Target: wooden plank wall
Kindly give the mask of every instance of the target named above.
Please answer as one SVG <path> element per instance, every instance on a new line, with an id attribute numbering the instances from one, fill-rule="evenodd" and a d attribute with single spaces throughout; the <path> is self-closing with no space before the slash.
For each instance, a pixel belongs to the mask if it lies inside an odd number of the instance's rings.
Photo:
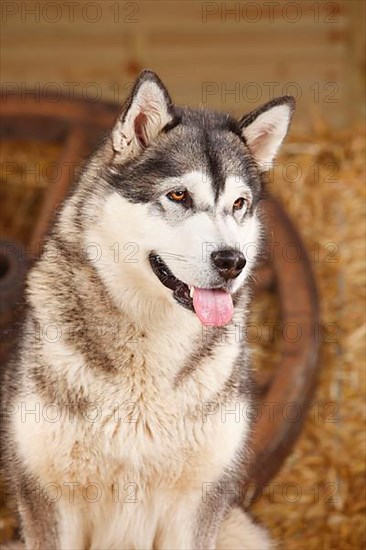
<path id="1" fill-rule="evenodd" d="M 42 97 L 55 90 L 66 93 L 75 92 L 90 98 L 122 100 L 138 71 L 145 66 L 157 71 L 168 86 L 177 102 L 227 110 L 239 115 L 274 96 L 289 92 L 298 98 L 297 124 L 304 127 L 319 114 L 336 127 L 348 125 L 363 114 L 364 91 L 365 3 L 361 0 L 314 1 L 310 0 L 280 1 L 205 2 L 199 1 L 73 1 L 3 1 L 1 5 L 2 33 L 1 77 L 8 94 L 18 90 L 25 94 L 33 89 Z"/>

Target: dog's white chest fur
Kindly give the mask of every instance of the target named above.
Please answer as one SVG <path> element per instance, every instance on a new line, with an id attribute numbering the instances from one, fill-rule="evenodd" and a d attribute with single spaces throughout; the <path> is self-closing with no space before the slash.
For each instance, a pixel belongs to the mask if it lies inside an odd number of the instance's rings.
<path id="1" fill-rule="evenodd" d="M 205 494 L 206 486 L 217 481 L 225 468 L 229 468 L 248 426 L 234 414 L 222 415 L 221 404 L 215 401 L 227 378 L 227 369 L 238 353 L 238 345 L 218 347 L 187 379 L 175 380 L 182 363 L 182 348 L 198 336 L 196 324 L 182 326 L 180 318 L 176 323 L 176 335 L 172 318 L 169 347 L 164 338 L 153 333 L 142 342 L 138 331 L 133 335 L 138 339 L 124 345 L 123 366 L 120 372 L 94 372 L 77 351 L 62 341 L 46 345 L 43 353 L 52 352 L 53 371 L 67 376 L 67 383 L 85 398 L 87 405 L 74 412 L 61 406 L 51 407 L 38 396 L 24 396 L 24 411 L 39 410 L 37 415 L 28 414 L 26 424 L 18 414 L 16 425 L 16 435 L 25 462 L 41 481 L 41 485 L 58 501 L 61 517 L 83 517 L 83 530 L 77 521 L 79 536 L 84 531 L 81 546 L 88 540 L 92 541 L 92 548 L 122 548 L 132 548 L 132 541 L 140 541 L 138 548 L 152 548 L 169 515 L 177 522 L 176 533 L 182 528 L 183 539 Z M 69 524 L 64 526 L 65 548 L 72 540 Z M 225 403 L 227 411 L 237 410 L 239 403 Z M 47 441 L 45 448 L 39 454 L 39 441 Z M 185 500 L 187 494 L 192 500 L 190 507 Z"/>

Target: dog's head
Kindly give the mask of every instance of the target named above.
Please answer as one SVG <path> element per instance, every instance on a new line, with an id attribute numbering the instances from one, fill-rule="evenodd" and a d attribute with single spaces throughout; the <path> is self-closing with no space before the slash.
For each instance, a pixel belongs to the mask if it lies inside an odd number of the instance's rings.
<path id="1" fill-rule="evenodd" d="M 176 107 L 159 78 L 151 71 L 143 71 L 139 77 L 109 138 L 109 159 L 103 176 L 111 191 L 104 207 L 103 230 L 108 236 L 109 247 L 119 246 L 119 257 L 124 274 L 129 274 L 136 287 L 149 286 L 154 294 L 191 310 L 197 314 L 202 323 L 219 326 L 229 322 L 233 312 L 232 296 L 243 284 L 251 270 L 259 240 L 259 222 L 256 214 L 261 192 L 261 173 L 269 167 L 288 129 L 295 101 L 290 97 L 277 98 L 239 120 L 224 114 Z"/>

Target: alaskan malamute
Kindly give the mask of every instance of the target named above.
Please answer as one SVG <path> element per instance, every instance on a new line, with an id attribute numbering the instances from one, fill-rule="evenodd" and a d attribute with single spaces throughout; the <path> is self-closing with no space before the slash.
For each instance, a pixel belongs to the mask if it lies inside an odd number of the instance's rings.
<path id="1" fill-rule="evenodd" d="M 86 165 L 76 185 L 58 213 L 40 258 L 28 275 L 26 297 L 28 308 L 18 352 L 4 372 L 5 464 L 10 491 L 16 495 L 24 539 L 27 549 L 95 550 L 106 549 L 267 549 L 272 546 L 268 534 L 239 509 L 235 488 L 243 473 L 250 443 L 251 421 L 247 413 L 251 400 L 251 382 L 246 341 L 238 336 L 237 326 L 243 327 L 249 302 L 248 281 L 255 259 L 254 250 L 260 250 L 260 224 L 258 210 L 261 197 L 261 175 L 269 166 L 287 132 L 295 103 L 292 97 L 280 97 L 237 120 L 226 114 L 175 106 L 161 80 L 151 71 L 142 71 L 112 131 Z"/>

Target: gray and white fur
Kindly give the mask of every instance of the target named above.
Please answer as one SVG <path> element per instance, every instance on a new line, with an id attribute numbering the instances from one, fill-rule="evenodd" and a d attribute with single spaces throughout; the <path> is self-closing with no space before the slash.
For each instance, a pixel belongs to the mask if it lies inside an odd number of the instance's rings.
<path id="1" fill-rule="evenodd" d="M 5 469 L 10 493 L 16 496 L 25 546 L 29 549 L 93 550 L 100 549 L 268 549 L 273 546 L 265 530 L 250 519 L 222 489 L 228 483 L 235 484 L 242 476 L 250 445 L 251 423 L 246 412 L 253 399 L 247 345 L 234 326 L 244 326 L 249 300 L 248 281 L 261 243 L 259 212 L 263 172 L 269 167 L 288 129 L 295 102 L 290 97 L 278 98 L 238 120 L 223 114 L 174 106 L 164 85 L 152 71 L 142 71 L 112 131 L 89 161 L 58 214 L 41 256 L 28 275 L 26 292 L 27 312 L 18 349 L 3 375 L 5 416 L 3 440 Z M 205 295 L 207 289 L 217 290 L 234 309 L 231 320 L 221 323 L 211 297 L 208 312 L 196 305 L 196 311 L 218 317 L 217 326 L 204 326 L 192 305 L 195 291 Z M 241 418 L 228 412 L 239 409 Z"/>

